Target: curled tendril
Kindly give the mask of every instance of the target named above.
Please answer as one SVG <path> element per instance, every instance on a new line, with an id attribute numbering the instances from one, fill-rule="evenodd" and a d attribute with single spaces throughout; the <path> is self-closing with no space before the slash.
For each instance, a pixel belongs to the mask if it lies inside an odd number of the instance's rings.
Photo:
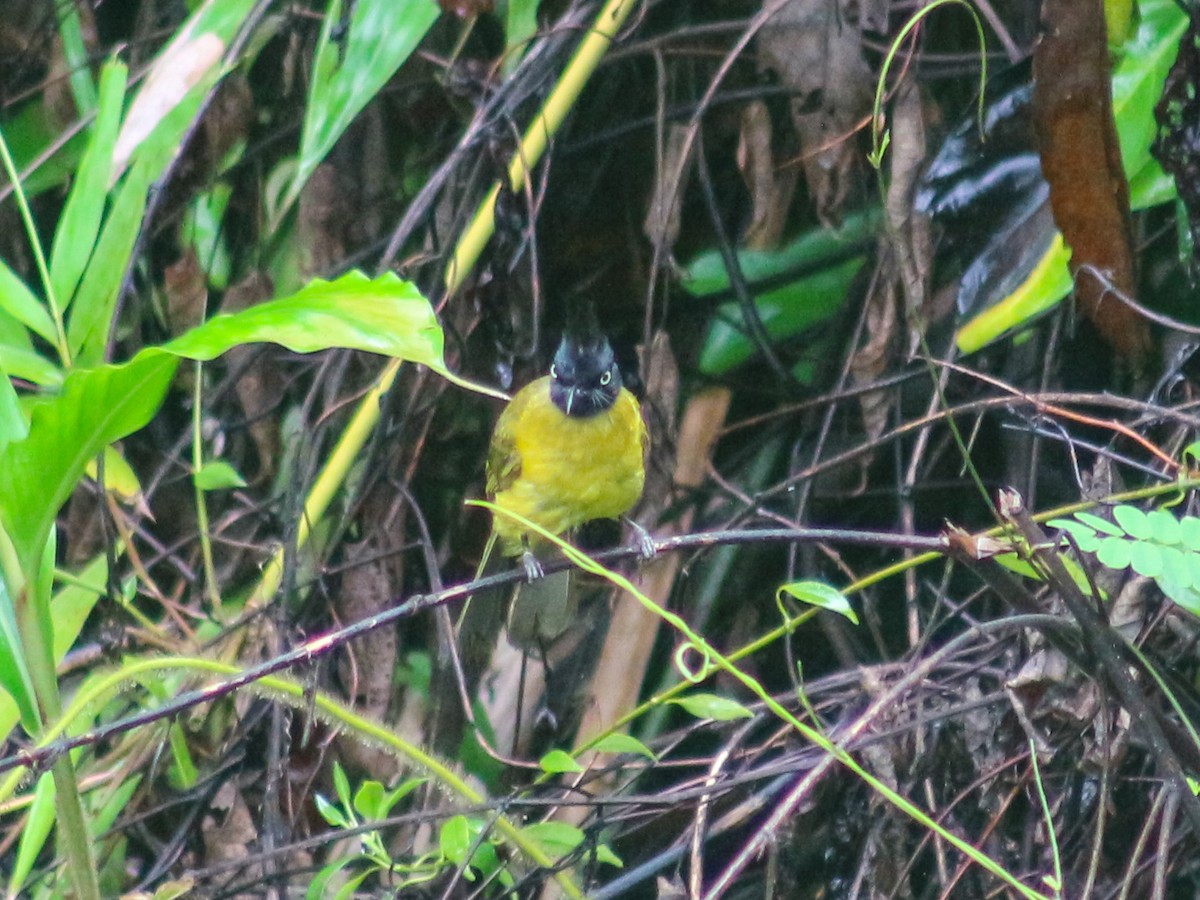
<path id="1" fill-rule="evenodd" d="M 715 668 L 710 653 L 704 648 L 692 642 L 687 642 L 680 645 L 674 655 L 674 665 L 684 679 L 694 684 L 699 684 L 708 678 Z M 694 669 L 688 664 L 687 657 L 690 651 L 699 654 L 701 659 L 701 664 L 698 668 Z"/>

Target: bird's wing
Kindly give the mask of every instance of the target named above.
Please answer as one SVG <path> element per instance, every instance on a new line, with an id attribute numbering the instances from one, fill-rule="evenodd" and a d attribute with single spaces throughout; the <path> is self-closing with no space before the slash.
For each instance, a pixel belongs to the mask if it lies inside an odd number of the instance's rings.
<path id="1" fill-rule="evenodd" d="M 516 427 L 528 400 L 528 387 L 517 394 L 502 413 L 496 425 L 489 447 L 486 465 L 486 491 L 488 496 L 494 498 L 497 494 L 506 490 L 519 478 L 522 470 L 522 460 L 516 444 Z"/>

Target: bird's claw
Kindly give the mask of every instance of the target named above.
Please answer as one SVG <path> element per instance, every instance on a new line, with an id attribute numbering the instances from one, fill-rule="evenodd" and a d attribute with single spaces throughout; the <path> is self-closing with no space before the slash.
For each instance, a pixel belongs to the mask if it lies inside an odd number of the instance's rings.
<path id="1" fill-rule="evenodd" d="M 525 572 L 526 580 L 531 583 L 544 577 L 545 573 L 543 568 L 532 551 L 526 550 L 522 556 L 522 565 Z"/>
<path id="2" fill-rule="evenodd" d="M 657 555 L 657 547 L 654 538 L 645 528 L 635 521 L 631 519 L 626 519 L 629 525 L 634 534 L 634 540 L 640 556 L 644 560 L 649 560 L 653 558 Z"/>

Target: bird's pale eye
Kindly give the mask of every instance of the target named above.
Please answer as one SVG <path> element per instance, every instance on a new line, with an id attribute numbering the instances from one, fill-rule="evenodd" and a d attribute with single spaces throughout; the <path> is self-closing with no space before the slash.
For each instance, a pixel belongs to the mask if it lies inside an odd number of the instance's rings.
<path id="1" fill-rule="evenodd" d="M 612 379 L 612 374 L 611 370 L 605 372 L 601 375 L 600 382 L 601 386 L 606 386 L 610 384 Z"/>
<path id="2" fill-rule="evenodd" d="M 551 377 L 557 380 L 558 376 L 558 371 L 556 365 L 552 364 L 549 371 Z"/>

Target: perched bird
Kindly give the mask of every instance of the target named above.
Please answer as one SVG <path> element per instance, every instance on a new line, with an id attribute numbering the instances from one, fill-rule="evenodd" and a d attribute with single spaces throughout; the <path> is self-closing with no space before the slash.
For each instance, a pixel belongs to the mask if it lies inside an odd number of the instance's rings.
<path id="1" fill-rule="evenodd" d="M 623 516 L 638 502 L 644 485 L 644 461 L 648 437 L 637 400 L 624 386 L 612 348 L 605 337 L 565 335 L 558 349 L 548 375 L 529 383 L 514 396 L 496 423 L 488 454 L 486 487 L 488 496 L 497 506 L 531 520 L 558 537 L 588 521 Z M 522 559 L 531 583 L 520 586 L 508 619 L 509 638 L 517 647 L 533 648 L 562 634 L 573 618 L 566 572 L 543 579 L 536 555 L 547 543 L 512 519 L 495 514 L 492 533 L 502 556 Z"/>

